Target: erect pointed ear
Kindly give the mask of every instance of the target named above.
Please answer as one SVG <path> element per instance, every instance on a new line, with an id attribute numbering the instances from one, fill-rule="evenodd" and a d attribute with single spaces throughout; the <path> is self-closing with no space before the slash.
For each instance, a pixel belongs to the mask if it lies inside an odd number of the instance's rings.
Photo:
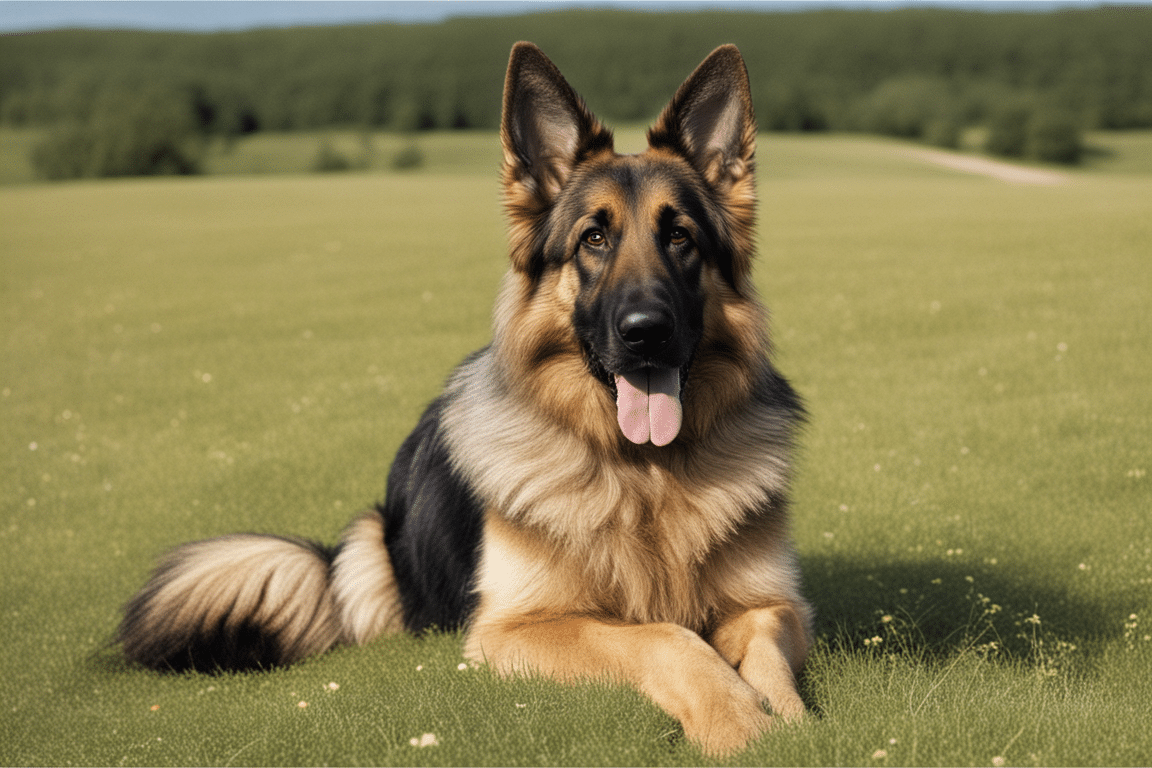
<path id="1" fill-rule="evenodd" d="M 713 51 L 681 86 L 648 134 L 649 145 L 654 148 L 668 148 L 681 154 L 688 159 L 715 189 L 727 191 L 737 182 L 752 175 L 756 128 L 747 71 L 742 57 L 735 45 L 724 45 Z"/>
<path id="2" fill-rule="evenodd" d="M 519 42 L 512 49 L 505 83 L 501 135 L 504 151 L 506 184 L 510 181 L 523 185 L 526 191 L 549 203 L 566 181 L 572 169 L 591 152 L 612 148 L 612 136 L 586 107 L 582 99 L 567 82 L 553 63 L 533 43 Z"/>

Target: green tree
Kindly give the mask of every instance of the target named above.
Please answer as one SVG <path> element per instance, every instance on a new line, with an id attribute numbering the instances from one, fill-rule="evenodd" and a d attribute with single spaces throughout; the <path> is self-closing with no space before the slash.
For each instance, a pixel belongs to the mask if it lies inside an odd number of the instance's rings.
<path id="1" fill-rule="evenodd" d="M 999 107 L 992 113 L 988 126 L 988 133 L 985 142 L 985 150 L 992 154 L 1008 157 L 1024 157 L 1027 141 L 1030 112 L 1027 106 L 1020 104 L 1011 104 Z"/>
<path id="2" fill-rule="evenodd" d="M 91 118 L 85 121 L 74 120 L 57 127 L 33 151 L 32 160 L 38 172 L 49 179 L 154 175 L 193 174 L 199 172 L 200 139 L 195 118 L 188 103 L 170 93 L 152 91 L 139 96 L 120 92 L 105 97 L 97 103 Z"/>
<path id="3" fill-rule="evenodd" d="M 1025 140 L 1025 155 L 1042 161 L 1068 164 L 1075 164 L 1079 162 L 1084 149 L 1082 134 L 1078 122 L 1070 112 L 1054 108 L 1043 108 L 1034 112 L 1028 122 Z"/>

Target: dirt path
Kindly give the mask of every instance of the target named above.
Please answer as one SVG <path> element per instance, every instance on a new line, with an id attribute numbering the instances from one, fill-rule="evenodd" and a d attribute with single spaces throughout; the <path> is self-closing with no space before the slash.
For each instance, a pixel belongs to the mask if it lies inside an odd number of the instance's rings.
<path id="1" fill-rule="evenodd" d="M 982 175 L 1012 184 L 1052 185 L 1066 183 L 1069 177 L 1058 172 L 1020 166 L 987 158 L 966 155 L 930 149 L 911 148 L 902 150 L 902 154 L 961 172 Z"/>

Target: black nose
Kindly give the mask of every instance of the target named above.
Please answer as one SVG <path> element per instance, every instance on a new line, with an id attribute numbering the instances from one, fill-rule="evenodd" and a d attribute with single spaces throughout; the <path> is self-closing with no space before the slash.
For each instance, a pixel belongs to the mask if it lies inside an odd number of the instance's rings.
<path id="1" fill-rule="evenodd" d="M 628 311 L 618 323 L 619 335 L 629 349 L 638 353 L 652 353 L 672 337 L 675 329 L 673 317 L 667 311 L 656 307 Z"/>

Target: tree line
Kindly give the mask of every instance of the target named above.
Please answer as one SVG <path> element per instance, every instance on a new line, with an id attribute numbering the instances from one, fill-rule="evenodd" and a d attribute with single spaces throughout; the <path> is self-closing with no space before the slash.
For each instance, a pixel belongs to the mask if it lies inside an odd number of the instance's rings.
<path id="1" fill-rule="evenodd" d="M 511 43 L 524 38 L 539 43 L 602 118 L 617 122 L 650 120 L 693 67 L 715 46 L 728 41 L 739 45 L 748 63 L 760 128 L 779 131 L 868 131 L 955 147 L 962 127 L 986 125 L 991 151 L 1073 163 L 1079 155 L 1081 130 L 1152 127 L 1152 7 L 1099 7 L 1029 13 L 910 8 L 884 11 L 820 10 L 797 12 L 654 12 L 610 10 L 565 10 L 511 17 L 459 18 L 433 24 L 389 24 L 257 30 L 214 34 L 73 30 L 7 35 L 0 39 L 0 125 L 52 127 L 38 162 L 46 176 L 105 175 L 194 171 L 196 138 L 335 126 L 404 131 L 498 126 L 503 72 Z"/>

